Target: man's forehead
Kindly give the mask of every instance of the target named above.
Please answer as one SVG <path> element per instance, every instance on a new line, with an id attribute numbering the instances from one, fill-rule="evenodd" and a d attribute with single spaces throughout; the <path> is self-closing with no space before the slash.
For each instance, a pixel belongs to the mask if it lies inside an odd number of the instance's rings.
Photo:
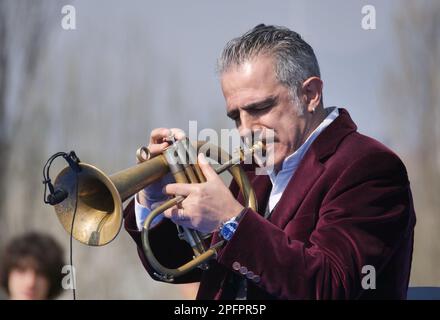
<path id="1" fill-rule="evenodd" d="M 267 69 L 267 64 L 257 65 L 258 61 L 252 61 L 245 65 L 241 68 L 237 68 L 229 70 L 222 75 L 221 82 L 223 92 L 228 108 L 240 107 L 244 105 L 258 102 L 265 99 L 274 94 L 281 84 L 279 82 L 276 78 L 275 72 L 271 68 Z"/>

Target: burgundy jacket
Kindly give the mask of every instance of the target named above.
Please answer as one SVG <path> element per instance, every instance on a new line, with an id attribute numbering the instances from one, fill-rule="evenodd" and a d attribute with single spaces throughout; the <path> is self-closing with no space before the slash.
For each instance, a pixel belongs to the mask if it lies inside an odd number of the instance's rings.
<path id="1" fill-rule="evenodd" d="M 255 176 L 253 172 L 247 172 L 257 195 L 260 213 L 247 209 L 233 237 L 220 251 L 218 258 L 210 262 L 210 269 L 203 272 L 198 269 L 176 279 L 176 283 L 201 281 L 197 299 L 234 299 L 236 293 L 232 281 L 234 273 L 247 277 L 248 288 L 247 299 L 406 299 L 412 257 L 415 214 L 407 173 L 404 165 L 397 155 L 380 143 L 357 132 L 357 128 L 346 110 L 339 108 L 340 114 L 313 142 L 268 220 L 263 217 L 271 187 L 269 176 Z M 178 239 L 175 225 L 169 220 L 165 219 L 150 231 L 150 242 L 157 257 L 165 266 L 176 267 L 189 260 L 193 252 L 185 242 Z M 144 256 L 131 202 L 125 210 L 125 227 L 137 244 L 139 255 L 148 273 L 156 279 Z M 362 269 L 368 265 L 374 267 L 376 275 L 375 289 L 363 289 L 362 279 L 371 285 L 372 269 Z M 231 185 L 231 191 L 237 195 L 237 185 Z M 213 242 L 218 241 L 218 235 L 214 233 Z M 370 277 L 369 282 L 363 277 Z"/>

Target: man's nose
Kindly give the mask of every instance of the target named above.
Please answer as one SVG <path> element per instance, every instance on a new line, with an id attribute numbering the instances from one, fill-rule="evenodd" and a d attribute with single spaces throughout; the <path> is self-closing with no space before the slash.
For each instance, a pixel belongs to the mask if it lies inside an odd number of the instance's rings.
<path id="1" fill-rule="evenodd" d="M 240 121 L 239 132 L 241 136 L 245 136 L 260 128 L 260 126 L 256 120 L 256 119 L 250 116 L 245 112 L 243 112 L 240 116 Z"/>

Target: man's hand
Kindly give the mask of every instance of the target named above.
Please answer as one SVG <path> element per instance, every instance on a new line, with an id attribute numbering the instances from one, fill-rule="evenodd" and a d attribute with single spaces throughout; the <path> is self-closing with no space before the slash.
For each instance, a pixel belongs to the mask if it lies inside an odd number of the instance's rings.
<path id="1" fill-rule="evenodd" d="M 148 148 L 150 152 L 150 157 L 153 157 L 163 152 L 170 144 L 166 139 L 172 134 L 176 140 L 180 140 L 185 138 L 185 134 L 183 130 L 175 128 L 170 129 L 164 128 L 155 128 L 151 133 Z M 159 180 L 159 181 L 148 186 L 144 189 L 140 191 L 137 195 L 138 202 L 142 205 L 150 208 L 154 203 L 166 200 L 167 196 L 163 192 L 163 188 L 167 183 L 171 183 L 173 180 L 171 173 Z"/>
<path id="2" fill-rule="evenodd" d="M 220 227 L 222 223 L 239 214 L 244 208 L 234 197 L 230 191 L 207 161 L 203 154 L 199 154 L 198 159 L 199 165 L 207 181 L 205 183 L 191 184 L 174 183 L 166 185 L 164 189 L 166 194 L 186 196 L 186 199 L 180 203 L 180 205 L 169 209 L 164 212 L 165 217 L 172 219 L 176 223 L 182 226 L 197 230 L 204 233 L 210 233 L 215 231 Z"/>

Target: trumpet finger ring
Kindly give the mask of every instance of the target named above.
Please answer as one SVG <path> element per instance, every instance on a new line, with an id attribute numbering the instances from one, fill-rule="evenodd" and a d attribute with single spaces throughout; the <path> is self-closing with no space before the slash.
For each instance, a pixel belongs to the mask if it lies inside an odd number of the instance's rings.
<path id="1" fill-rule="evenodd" d="M 149 160 L 151 155 L 151 153 L 148 147 L 143 146 L 138 149 L 137 148 L 136 155 L 137 159 L 139 162 L 143 162 Z"/>

